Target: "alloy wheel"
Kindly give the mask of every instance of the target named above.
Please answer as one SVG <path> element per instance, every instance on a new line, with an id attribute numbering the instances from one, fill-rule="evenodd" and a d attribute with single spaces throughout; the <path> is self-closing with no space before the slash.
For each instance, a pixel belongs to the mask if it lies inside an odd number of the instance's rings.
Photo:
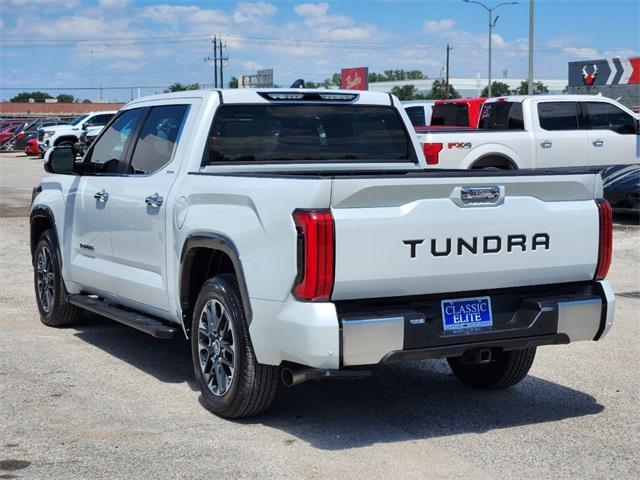
<path id="1" fill-rule="evenodd" d="M 198 347 L 200 368 L 208 388 L 215 396 L 224 396 L 229 390 L 233 382 L 235 366 L 235 345 L 230 316 L 227 310 L 219 300 L 211 299 L 205 305 L 201 313 L 198 328 Z"/>

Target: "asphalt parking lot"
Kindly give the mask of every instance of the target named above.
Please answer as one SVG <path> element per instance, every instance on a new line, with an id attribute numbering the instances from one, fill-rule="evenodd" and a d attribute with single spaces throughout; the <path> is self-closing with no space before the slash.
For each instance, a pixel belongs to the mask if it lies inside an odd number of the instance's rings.
<path id="1" fill-rule="evenodd" d="M 159 340 L 97 316 L 88 316 L 79 328 L 58 330 L 44 327 L 39 320 L 34 299 L 28 241 L 28 207 L 32 187 L 43 174 L 41 159 L 5 153 L 0 154 L 0 452 L 0 478 L 76 479 L 99 478 L 454 478 L 527 478 L 634 479 L 639 477 L 640 425 L 639 321 L 640 295 L 640 227 L 633 217 L 616 217 L 613 263 L 609 278 L 618 296 L 615 327 L 603 342 L 540 348 L 529 378 L 509 391 L 482 393 L 465 388 L 451 375 L 444 361 L 417 362 L 376 369 L 373 377 L 359 381 L 306 384 L 287 390 L 268 415 L 245 421 L 224 421 L 202 409 L 193 376 L 188 345 L 184 340 Z"/>

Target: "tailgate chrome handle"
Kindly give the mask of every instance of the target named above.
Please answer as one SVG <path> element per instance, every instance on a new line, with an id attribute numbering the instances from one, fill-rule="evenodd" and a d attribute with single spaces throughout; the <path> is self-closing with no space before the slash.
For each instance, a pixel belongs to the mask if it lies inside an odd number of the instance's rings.
<path id="1" fill-rule="evenodd" d="M 109 196 L 108 192 L 103 189 L 103 190 L 100 191 L 95 193 L 94 196 L 94 197 L 97 201 L 105 203 L 108 200 Z"/>
<path id="2" fill-rule="evenodd" d="M 600 139 L 592 142 L 592 145 L 595 147 L 603 147 L 604 143 L 604 141 Z"/>
<path id="3" fill-rule="evenodd" d="M 163 198 L 164 197 L 160 196 L 157 192 L 152 195 L 145 198 L 145 203 L 149 206 L 156 208 L 160 207 L 163 203 Z"/>
<path id="4" fill-rule="evenodd" d="M 547 140 L 542 142 L 540 144 L 542 148 L 551 148 L 552 146 L 552 141 Z"/>

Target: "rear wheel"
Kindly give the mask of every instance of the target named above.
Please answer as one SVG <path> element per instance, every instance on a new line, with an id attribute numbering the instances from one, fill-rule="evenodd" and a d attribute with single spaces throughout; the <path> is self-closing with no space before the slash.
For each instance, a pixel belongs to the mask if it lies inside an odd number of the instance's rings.
<path id="1" fill-rule="evenodd" d="M 492 352 L 492 359 L 487 363 L 472 363 L 463 356 L 459 357 L 451 357 L 447 360 L 453 372 L 461 382 L 473 388 L 494 390 L 505 389 L 518 383 L 526 377 L 533 363 L 536 351 L 535 347 L 508 351 L 497 350 Z"/>
<path id="2" fill-rule="evenodd" d="M 195 376 L 201 391 L 205 407 L 219 416 L 229 418 L 240 418 L 259 414 L 267 410 L 274 400 L 279 381 L 278 367 L 259 364 L 253 351 L 240 295 L 235 277 L 231 275 L 219 275 L 205 282 L 197 299 L 192 320 L 191 343 Z"/>
<path id="3" fill-rule="evenodd" d="M 60 261 L 58 257 L 55 240 L 51 229 L 42 232 L 34 253 L 34 284 L 38 309 L 42 323 L 52 327 L 66 327 L 74 325 L 82 320 L 83 310 L 67 302 L 67 293 L 60 272 Z"/>

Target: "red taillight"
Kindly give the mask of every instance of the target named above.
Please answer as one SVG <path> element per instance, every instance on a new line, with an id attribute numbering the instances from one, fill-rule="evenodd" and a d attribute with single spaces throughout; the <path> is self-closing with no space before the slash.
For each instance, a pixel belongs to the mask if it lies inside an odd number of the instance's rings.
<path id="1" fill-rule="evenodd" d="M 17 139 L 21 139 L 20 140 L 24 138 L 24 131 L 21 131 L 19 134 L 18 132 Z"/>
<path id="2" fill-rule="evenodd" d="M 595 280 L 601 280 L 605 278 L 610 267 L 612 255 L 613 232 L 612 219 L 612 208 L 607 200 L 602 199 L 597 201 L 599 213 L 599 249 L 598 262 L 595 274 Z"/>
<path id="3" fill-rule="evenodd" d="M 334 223 L 330 210 L 297 210 L 292 214 L 298 234 L 298 275 L 292 292 L 298 300 L 313 301 L 328 301 L 331 296 L 334 280 Z"/>
<path id="4" fill-rule="evenodd" d="M 435 165 L 439 163 L 439 154 L 443 148 L 443 143 L 423 143 L 423 150 L 426 160 L 427 165 Z"/>

